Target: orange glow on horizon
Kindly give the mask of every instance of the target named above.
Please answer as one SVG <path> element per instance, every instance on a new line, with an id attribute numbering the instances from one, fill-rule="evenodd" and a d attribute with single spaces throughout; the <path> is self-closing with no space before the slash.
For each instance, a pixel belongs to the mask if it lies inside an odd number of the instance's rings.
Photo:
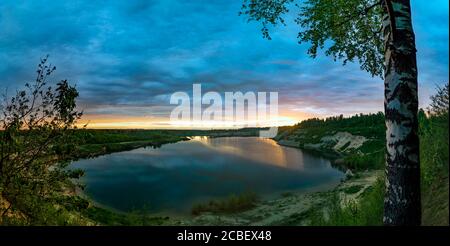
<path id="1" fill-rule="evenodd" d="M 294 125 L 302 120 L 313 117 L 314 115 L 296 112 L 286 112 L 279 115 L 276 120 L 261 122 L 255 122 L 250 126 L 245 125 L 246 122 L 209 121 L 204 121 L 192 122 L 194 121 L 184 122 L 180 121 L 172 122 L 167 118 L 163 117 L 134 117 L 123 115 L 106 115 L 86 114 L 76 123 L 77 127 L 83 127 L 85 124 L 87 129 L 227 129 L 248 127 L 257 126 L 255 127 L 283 126 Z"/>

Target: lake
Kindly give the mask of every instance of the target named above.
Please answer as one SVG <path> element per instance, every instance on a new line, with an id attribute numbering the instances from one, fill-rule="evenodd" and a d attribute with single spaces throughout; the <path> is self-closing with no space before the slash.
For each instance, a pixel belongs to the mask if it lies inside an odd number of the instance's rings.
<path id="1" fill-rule="evenodd" d="M 120 211 L 145 210 L 153 212 L 182 213 L 189 213 L 193 204 L 244 192 L 251 191 L 262 197 L 275 196 L 287 191 L 298 191 L 316 189 L 337 184 L 343 176 L 342 172 L 332 168 L 329 160 L 306 153 L 299 149 L 281 146 L 271 139 L 265 139 L 254 137 L 224 137 L 220 138 L 194 137 L 191 140 L 168 144 L 156 149 L 149 147 L 123 152 L 114 153 L 90 159 L 85 159 L 74 162 L 71 167 L 85 169 L 85 176 L 79 181 L 86 185 L 85 194 L 97 203 Z"/>

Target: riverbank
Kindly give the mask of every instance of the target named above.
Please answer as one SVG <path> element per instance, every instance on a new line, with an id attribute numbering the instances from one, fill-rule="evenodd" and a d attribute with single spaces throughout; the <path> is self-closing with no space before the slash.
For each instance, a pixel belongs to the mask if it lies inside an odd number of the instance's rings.
<path id="1" fill-rule="evenodd" d="M 254 207 L 244 212 L 225 214 L 204 213 L 193 218 L 176 220 L 168 223 L 174 222 L 179 225 L 314 225 L 325 222 L 333 211 L 326 211 L 334 208 L 337 202 L 340 211 L 356 205 L 372 191 L 378 180 L 382 180 L 383 174 L 382 168 L 383 164 L 384 136 L 383 115 L 379 114 L 373 115 L 357 116 L 348 119 L 332 118 L 326 122 L 314 119 L 295 126 L 279 128 L 279 133 L 274 139 L 279 145 L 301 149 L 310 153 L 328 158 L 332 161 L 332 165 L 347 173 L 345 180 L 335 186 L 306 192 L 288 192 L 279 198 L 264 200 L 256 203 Z M 379 197 L 378 189 L 375 194 L 369 194 L 371 200 L 374 196 Z"/>
<path id="2" fill-rule="evenodd" d="M 357 156 L 372 155 L 369 151 L 373 151 L 380 147 L 380 134 L 368 136 L 356 135 L 362 131 L 347 128 L 340 131 L 314 128 L 300 129 L 294 126 L 281 128 L 279 134 L 274 139 L 279 145 L 289 147 L 298 148 L 313 154 L 329 158 L 334 166 L 346 172 L 346 176 L 341 182 L 330 187 L 320 187 L 314 190 L 299 192 L 285 192 L 280 197 L 259 201 L 252 208 L 242 212 L 226 214 L 206 213 L 190 218 L 168 220 L 165 224 L 172 225 L 260 225 L 313 225 L 327 216 L 331 201 L 337 200 L 340 207 L 344 208 L 351 204 L 358 204 L 383 176 L 383 171 L 367 164 L 364 168 L 352 166 L 348 161 Z"/>
<path id="3" fill-rule="evenodd" d="M 366 197 L 378 180 L 382 175 L 382 171 L 364 171 L 351 178 L 344 180 L 335 186 L 329 187 L 320 187 L 313 190 L 300 192 L 292 191 L 285 192 L 276 197 L 269 199 L 263 199 L 256 202 L 252 208 L 240 212 L 226 213 L 220 213 L 206 212 L 196 215 L 149 214 L 144 212 L 136 211 L 128 213 L 115 212 L 101 207 L 91 206 L 81 214 L 97 225 L 153 225 L 176 226 L 249 226 L 253 225 L 258 226 L 286 225 L 297 226 L 314 225 L 320 216 L 318 213 L 326 215 L 330 213 L 330 202 L 337 197 L 342 207 L 352 203 L 357 203 Z"/>
<path id="4" fill-rule="evenodd" d="M 312 119 L 304 121 L 294 126 L 285 127 L 281 127 L 275 139 L 280 145 L 298 148 L 308 152 L 329 158 L 334 166 L 344 171 L 349 169 L 353 172 L 369 170 L 378 170 L 383 169 L 384 163 L 385 130 L 384 123 L 384 118 L 381 113 L 368 115 L 356 115 L 349 118 L 331 117 L 326 120 L 316 119 Z"/>
<path id="5" fill-rule="evenodd" d="M 258 136 L 260 128 L 244 128 L 242 129 L 218 130 L 111 130 L 101 130 L 83 129 L 75 132 L 75 138 L 77 138 L 79 143 L 76 147 L 77 153 L 74 159 L 91 158 L 116 152 L 127 151 L 143 147 L 150 147 L 157 148 L 165 144 L 173 143 L 181 141 L 187 141 L 193 136 L 207 136 L 212 138 L 223 137 L 247 137 Z"/>
<path id="6" fill-rule="evenodd" d="M 308 224 L 313 211 L 317 211 L 334 194 L 342 195 L 347 188 L 354 191 L 356 189 L 363 191 L 370 187 L 376 179 L 373 171 L 350 173 L 342 183 L 313 190 L 298 192 L 292 191 L 284 192 L 282 196 L 258 201 L 252 208 L 242 212 L 236 212 L 218 215 L 206 212 L 196 216 L 186 216 L 182 217 L 174 216 L 161 216 L 161 214 L 148 214 L 142 213 L 138 216 L 145 217 L 146 223 L 154 224 L 179 225 L 247 225 L 258 224 L 262 225 L 291 224 Z M 90 157 L 121 151 L 148 146 L 160 146 L 166 143 L 188 140 L 188 135 L 195 134 L 212 137 L 245 137 L 257 135 L 257 131 L 251 130 L 223 131 L 224 130 L 211 132 L 205 131 L 161 131 L 157 132 L 151 131 L 121 133 L 113 132 L 105 132 L 116 136 L 114 137 L 108 135 L 107 139 L 118 139 L 117 134 L 125 134 L 142 137 L 143 133 L 154 138 L 151 140 L 146 140 L 97 144 L 89 144 L 87 149 Z M 100 207 L 90 202 L 91 206 L 85 214 L 94 221 L 96 221 L 100 224 L 132 224 L 136 223 L 136 214 L 130 213 L 122 213 L 105 208 Z M 300 146 L 290 146 L 283 140 L 278 140 L 278 144 L 286 146 L 304 149 Z M 316 154 L 323 156 L 326 155 L 316 150 Z M 84 148 L 86 145 L 79 147 Z"/>
<path id="7" fill-rule="evenodd" d="M 226 214 L 204 213 L 197 216 L 168 218 L 162 225 L 221 225 L 242 226 L 255 225 L 259 226 L 282 225 L 310 225 L 313 218 L 318 210 L 326 209 L 324 205 L 332 196 L 339 196 L 344 204 L 351 200 L 356 202 L 360 200 L 368 190 L 370 190 L 382 173 L 379 171 L 366 171 L 353 178 L 348 179 L 342 182 L 335 187 L 331 188 L 324 188 L 317 190 L 302 192 L 287 192 L 282 194 L 277 198 L 265 200 L 257 202 L 253 208 L 242 212 Z"/>
<path id="8" fill-rule="evenodd" d="M 116 213 L 97 207 L 91 206 L 84 215 L 98 225 L 381 225 L 383 197 L 382 179 L 377 183 L 378 178 L 383 177 L 384 127 L 382 123 L 367 124 L 376 116 L 356 118 L 365 124 L 355 123 L 355 119 L 345 119 L 338 121 L 320 122 L 315 125 L 307 121 L 302 125 L 281 128 L 275 140 L 281 145 L 298 148 L 332 159 L 334 165 L 347 173 L 349 178 L 334 187 L 330 187 L 326 189 L 300 193 L 290 192 L 278 197 L 259 201 L 250 209 L 241 212 L 226 214 L 211 213 L 207 212 L 196 216 L 163 216 L 155 214 L 137 213 Z M 448 225 L 448 220 L 442 220 L 448 216 L 448 189 L 442 191 L 442 185 L 433 185 L 431 189 L 425 185 L 423 195 L 423 220 L 425 225 Z M 199 135 L 208 136 L 208 131 L 184 133 L 178 130 L 178 137 L 188 135 L 192 136 Z M 222 132 L 209 137 L 231 136 Z M 253 136 L 247 133 L 241 136 Z M 442 182 L 448 184 L 448 178 Z M 335 206 L 338 199 L 339 207 Z M 435 198 L 442 196 L 439 201 Z"/>

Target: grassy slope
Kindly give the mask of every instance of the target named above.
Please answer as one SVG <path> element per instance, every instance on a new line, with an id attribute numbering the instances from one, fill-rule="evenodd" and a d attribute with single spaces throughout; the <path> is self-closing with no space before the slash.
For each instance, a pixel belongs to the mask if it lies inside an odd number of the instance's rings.
<path id="1" fill-rule="evenodd" d="M 281 144 L 288 143 L 289 146 L 297 147 L 329 157 L 333 159 L 335 165 L 340 166 L 345 169 L 349 168 L 355 171 L 370 169 L 382 169 L 384 161 L 384 135 L 385 131 L 384 122 L 384 116 L 376 114 L 374 115 L 359 115 L 349 118 L 332 118 L 326 121 L 320 121 L 312 123 L 304 122 L 292 127 L 287 127 L 281 128 L 279 134 L 275 139 Z M 338 141 L 324 141 L 324 139 L 347 133 L 354 137 L 362 137 L 366 139 L 362 146 L 355 148 L 351 148 L 350 141 L 341 143 L 341 148 L 334 148 Z"/>
<path id="2" fill-rule="evenodd" d="M 423 117 L 419 117 L 420 122 L 420 151 L 422 186 L 422 217 L 424 225 L 449 225 L 449 175 L 449 132 L 448 113 L 438 117 L 433 117 L 429 118 Z"/>
<path id="3" fill-rule="evenodd" d="M 206 203 L 203 211 L 193 210 L 193 212 L 201 212 L 192 217 L 184 217 L 172 218 L 166 221 L 167 224 L 182 225 L 234 225 L 238 226 L 259 225 L 267 226 L 274 225 L 316 225 L 320 218 L 319 214 L 335 196 L 344 196 L 349 200 L 372 193 L 372 186 L 376 182 L 379 171 L 371 171 L 367 172 L 361 172 L 358 176 L 339 184 L 336 188 L 329 190 L 296 192 L 296 191 L 285 192 L 278 197 L 267 200 L 255 200 L 251 197 L 242 193 L 239 200 L 237 196 L 215 201 L 211 204 Z"/>
<path id="4" fill-rule="evenodd" d="M 448 177 L 435 181 L 431 186 L 426 188 L 423 193 L 422 200 L 422 220 L 423 218 L 422 224 L 428 226 L 445 225 L 449 226 L 449 181 Z"/>
<path id="5" fill-rule="evenodd" d="M 377 116 L 360 116 L 357 119 L 333 118 L 328 122 L 314 120 L 305 124 L 282 128 L 276 140 L 280 142 L 287 141 L 289 145 L 320 153 L 334 153 L 330 156 L 335 159 L 335 164 L 345 168 L 349 168 L 356 172 L 368 169 L 382 170 L 384 166 L 384 118 Z M 448 225 L 449 210 L 448 205 L 449 201 L 448 196 L 448 115 L 428 118 L 423 115 L 419 117 L 420 125 L 422 188 L 422 219 L 424 225 Z M 381 186 L 381 180 L 368 192 L 362 195 L 357 203 L 342 204 L 341 200 L 331 194 L 324 205 L 328 211 L 325 216 L 319 208 L 315 213 L 310 213 L 309 217 L 313 218 L 313 224 L 318 225 L 382 225 L 383 200 L 384 190 Z M 369 139 L 360 148 L 343 151 L 333 149 L 333 144 L 320 144 L 322 138 L 333 135 L 337 132 L 346 132 Z"/>

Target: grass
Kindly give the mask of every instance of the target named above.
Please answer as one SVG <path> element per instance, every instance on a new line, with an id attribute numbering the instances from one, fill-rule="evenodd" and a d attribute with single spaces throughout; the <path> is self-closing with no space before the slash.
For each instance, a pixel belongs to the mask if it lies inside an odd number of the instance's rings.
<path id="1" fill-rule="evenodd" d="M 258 202 L 258 197 L 255 193 L 251 192 L 246 192 L 238 195 L 232 195 L 225 199 L 216 200 L 212 200 L 206 203 L 202 204 L 198 204 L 193 206 L 191 211 L 192 215 L 199 215 L 202 213 L 209 212 L 217 214 L 232 213 L 241 212 L 255 207 L 257 200 Z"/>
<path id="2" fill-rule="evenodd" d="M 108 210 L 103 208 L 95 207 L 91 207 L 83 211 L 83 216 L 92 220 L 96 222 L 101 225 L 114 226 L 141 226 L 162 225 L 167 222 L 171 218 L 167 217 L 158 217 L 152 216 L 147 213 L 139 211 L 135 211 L 126 213 L 119 213 Z"/>
<path id="3" fill-rule="evenodd" d="M 420 121 L 420 152 L 422 187 L 422 217 L 423 225 L 449 225 L 448 193 L 448 113 L 446 117 L 425 118 Z M 16 206 L 26 207 L 25 211 L 32 215 L 26 220 L 19 217 L 4 217 L 0 224 L 21 225 L 89 225 L 95 224 L 106 225 L 160 225 L 168 223 L 169 217 L 157 217 L 151 216 L 144 212 L 136 211 L 125 213 L 117 213 L 106 209 L 90 206 L 88 202 L 77 197 L 59 197 L 53 201 L 39 201 L 32 197 L 24 196 L 19 198 Z M 217 137 L 222 136 L 253 136 L 258 129 L 238 131 L 167 131 L 145 130 L 80 130 L 76 133 L 83 143 L 78 146 L 80 157 L 89 157 L 148 146 L 158 147 L 162 144 L 183 140 L 188 136 L 201 135 Z M 369 139 L 358 151 L 347 153 L 342 158 L 342 165 L 353 170 L 382 169 L 384 164 L 384 124 L 364 127 L 357 124 L 346 124 L 344 118 L 344 122 L 333 122 L 323 127 L 282 127 L 279 135 L 285 138 L 299 142 L 301 146 L 308 143 L 318 143 L 323 136 L 332 135 L 340 131 L 363 136 Z M 327 200 L 319 207 L 295 215 L 290 223 L 296 223 L 300 220 L 310 221 L 311 225 L 382 225 L 384 186 L 383 180 L 379 179 L 374 186 L 366 189 L 360 196 L 359 202 L 351 201 L 343 205 L 337 192 L 332 192 L 327 195 Z M 241 212 L 255 207 L 258 199 L 255 193 L 248 192 L 237 195 L 233 195 L 225 199 L 214 200 L 193 206 L 191 211 L 193 215 L 198 215 L 208 212 L 216 214 L 224 214 Z M 346 188 L 343 192 L 347 194 L 356 194 L 361 188 L 356 185 Z M 331 150 L 324 146 L 319 152 L 327 153 Z M 281 195 L 287 197 L 293 194 L 286 192 Z M 357 171 L 353 179 L 359 175 Z"/>
<path id="4" fill-rule="evenodd" d="M 448 170 L 449 164 L 448 147 L 449 143 L 448 126 L 448 113 L 441 116 L 424 117 L 420 119 L 420 152 L 422 191 L 422 225 L 449 225 L 449 195 Z M 323 209 L 316 209 L 310 215 L 313 225 L 382 225 L 382 221 L 384 202 L 384 182 L 380 178 L 375 185 L 361 194 L 361 199 L 357 202 L 352 201 L 345 204 L 341 204 L 341 200 L 335 191 L 330 195 Z M 371 152 L 373 153 L 360 156 L 355 155 L 351 155 L 344 158 L 345 165 L 357 170 L 368 168 L 382 168 L 384 161 L 382 154 L 384 152 Z M 343 192 L 349 194 L 356 193 L 359 187 L 351 187 Z"/>
<path id="5" fill-rule="evenodd" d="M 0 217 L 0 224 L 5 225 L 72 225 L 94 225 L 95 222 L 83 216 L 79 211 L 84 211 L 88 203 L 81 198 L 74 196 L 59 196 L 55 199 L 42 201 L 34 196 L 26 195 L 22 195 L 15 200 L 15 207 L 12 208 L 10 216 L 4 216 Z"/>
<path id="6" fill-rule="evenodd" d="M 449 182 L 448 177 L 437 181 L 432 185 L 425 188 L 422 197 L 422 225 L 431 226 L 449 226 Z"/>
<path id="7" fill-rule="evenodd" d="M 350 225 L 373 226 L 382 225 L 383 210 L 384 204 L 384 181 L 380 178 L 373 187 L 366 189 L 363 193 L 359 202 L 348 202 L 345 204 L 341 204 L 341 200 L 335 191 L 329 196 L 325 205 L 324 203 L 325 212 L 321 209 L 317 209 L 312 213 L 308 213 L 307 218 L 311 219 L 311 225 L 328 226 L 346 226 Z M 426 187 L 422 193 L 422 225 L 431 226 L 444 226 L 449 224 L 449 186 L 448 177 L 434 182 L 432 186 Z M 355 193 L 359 191 L 359 187 L 353 186 L 343 192 L 350 194 Z"/>
<path id="8" fill-rule="evenodd" d="M 77 133 L 79 137 L 82 137 L 81 143 L 77 148 L 78 158 L 83 158 L 92 157 L 115 152 L 125 151 L 147 146 L 158 147 L 164 144 L 186 140 L 187 138 L 183 136 L 179 136 L 169 132 L 170 131 L 135 131 L 125 130 L 121 131 L 117 130 L 107 130 L 103 131 L 95 130 L 80 130 L 81 132 Z"/>
<path id="9" fill-rule="evenodd" d="M 422 219 L 423 225 L 449 225 L 449 185 L 448 181 L 449 167 L 449 136 L 448 113 L 440 116 L 427 118 L 425 117 L 419 118 L 420 122 L 420 152 L 422 188 Z"/>
<path id="10" fill-rule="evenodd" d="M 337 226 L 362 225 L 366 226 L 371 225 L 371 226 L 382 225 L 384 193 L 384 182 L 380 177 L 370 190 L 366 190 L 362 195 L 361 199 L 357 202 L 353 200 L 348 201 L 344 204 L 342 204 L 339 193 L 335 191 L 329 194 L 328 198 L 322 209 L 315 209 L 314 213 L 310 214 L 311 225 L 318 226 Z"/>
<path id="11" fill-rule="evenodd" d="M 111 153 L 130 150 L 148 146 L 155 147 L 159 147 L 164 144 L 187 140 L 191 136 L 206 136 L 215 137 L 238 136 L 258 136 L 259 131 L 264 128 L 242 128 L 244 129 L 226 130 L 141 130 L 137 129 L 133 130 L 119 130 L 107 129 L 103 130 L 91 129 L 80 129 L 75 131 L 75 138 L 78 142 L 77 151 L 77 158 L 89 158 Z"/>
<path id="12" fill-rule="evenodd" d="M 377 152 L 365 154 L 352 154 L 345 157 L 343 159 L 342 165 L 343 165 L 347 168 L 352 169 L 350 170 L 362 171 L 367 169 L 370 170 L 382 169 L 384 166 L 385 157 L 383 151 L 379 151 Z"/>
<path id="13" fill-rule="evenodd" d="M 292 192 L 289 191 L 281 193 L 281 197 L 286 198 L 287 197 L 291 197 L 295 194 Z"/>
<path id="14" fill-rule="evenodd" d="M 308 151 L 338 160 L 335 166 L 344 170 L 349 169 L 356 171 L 382 169 L 384 165 L 385 127 L 383 113 L 365 115 L 361 114 L 346 118 L 335 117 L 331 117 L 325 120 L 313 119 L 307 120 L 291 127 L 284 127 L 280 128 L 279 133 L 275 140 L 287 140 L 297 142 L 299 147 Z M 357 149 L 347 149 L 351 142 L 345 143 L 339 150 L 334 150 L 335 143 L 331 142 L 324 142 L 320 140 L 326 136 L 332 136 L 339 132 L 347 132 L 351 134 L 365 137 L 367 140 L 362 146 Z M 311 146 L 320 143 L 320 147 Z"/>
<path id="15" fill-rule="evenodd" d="M 353 186 L 348 187 L 344 189 L 343 188 L 344 193 L 349 194 L 354 194 L 358 192 L 363 188 L 365 187 L 361 185 L 355 185 Z"/>

